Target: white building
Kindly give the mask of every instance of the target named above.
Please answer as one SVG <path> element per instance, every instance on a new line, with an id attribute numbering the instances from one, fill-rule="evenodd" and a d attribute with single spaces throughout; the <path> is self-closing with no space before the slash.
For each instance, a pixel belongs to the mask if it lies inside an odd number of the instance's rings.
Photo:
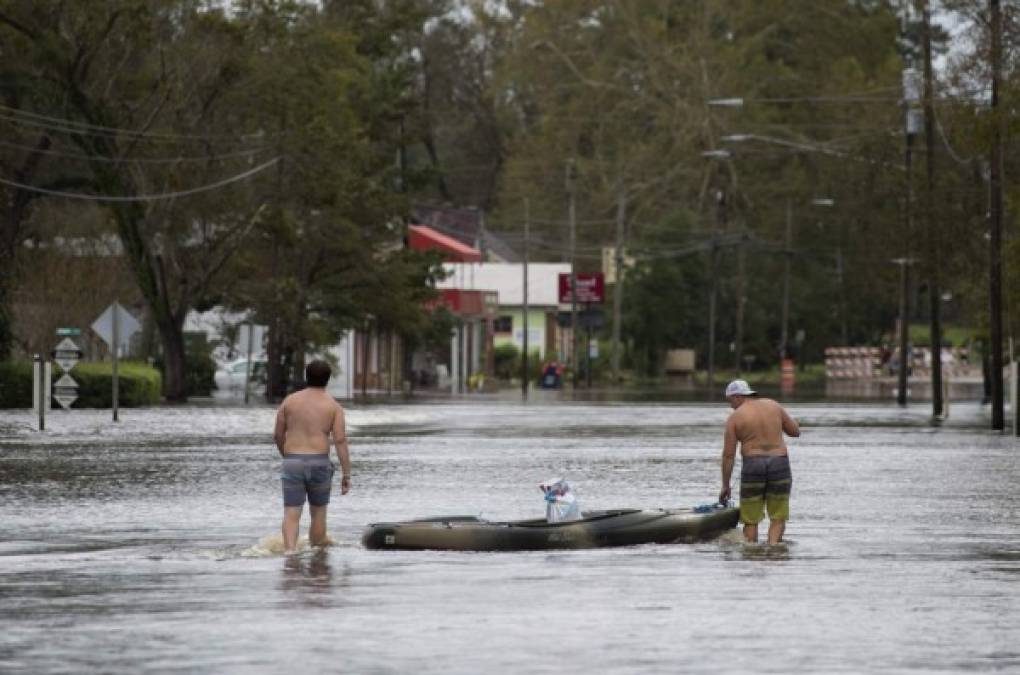
<path id="1" fill-rule="evenodd" d="M 494 330 L 494 345 L 512 343 L 519 349 L 523 348 L 524 326 L 523 300 L 524 272 L 522 264 L 502 263 L 445 263 L 444 268 L 450 275 L 438 284 L 438 288 L 489 291 L 498 293 Z M 570 274 L 570 263 L 530 263 L 528 267 L 528 310 L 527 323 L 529 352 L 537 351 L 541 358 L 554 351 L 561 360 L 569 358 L 571 347 L 569 328 L 560 329 L 557 318 L 560 310 L 570 310 L 568 305 L 561 306 L 559 302 L 559 275 Z"/>

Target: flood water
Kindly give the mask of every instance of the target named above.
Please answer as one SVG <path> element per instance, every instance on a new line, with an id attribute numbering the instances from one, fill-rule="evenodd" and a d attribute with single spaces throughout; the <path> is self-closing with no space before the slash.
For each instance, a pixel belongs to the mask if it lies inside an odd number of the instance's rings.
<path id="1" fill-rule="evenodd" d="M 442 514 L 477 514 L 496 519 L 535 517 L 544 513 L 538 481 L 560 474 L 572 481 L 584 509 L 691 506 L 712 501 L 717 492 L 724 404 L 567 402 L 551 398 L 526 404 L 495 400 L 352 406 L 349 411 L 354 478 L 349 496 L 334 488 L 329 529 L 336 545 L 286 558 L 273 552 L 281 508 L 271 408 L 214 406 L 125 411 L 115 427 L 101 411 L 53 412 L 45 433 L 36 433 L 28 412 L 0 412 L 0 671 L 7 673 L 546 672 L 550 673 L 1018 671 L 1020 665 L 1020 446 L 1013 438 L 987 432 L 987 408 L 957 403 L 943 427 L 929 427 L 927 405 L 903 410 L 884 404 L 791 403 L 804 435 L 791 443 L 794 485 L 788 547 L 745 547 L 736 532 L 708 543 L 539 553 L 388 552 L 363 550 L 358 540 L 365 523 Z"/>

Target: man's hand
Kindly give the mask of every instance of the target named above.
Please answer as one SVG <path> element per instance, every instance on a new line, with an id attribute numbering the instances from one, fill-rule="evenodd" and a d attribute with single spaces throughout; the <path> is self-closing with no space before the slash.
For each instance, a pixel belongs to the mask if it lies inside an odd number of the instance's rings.
<path id="1" fill-rule="evenodd" d="M 725 485 L 722 489 L 719 494 L 719 502 L 725 505 L 729 501 L 731 494 L 731 489 L 729 485 Z"/>
<path id="2" fill-rule="evenodd" d="M 349 492 L 350 488 L 350 475 L 344 475 L 341 479 L 341 494 L 345 495 Z"/>

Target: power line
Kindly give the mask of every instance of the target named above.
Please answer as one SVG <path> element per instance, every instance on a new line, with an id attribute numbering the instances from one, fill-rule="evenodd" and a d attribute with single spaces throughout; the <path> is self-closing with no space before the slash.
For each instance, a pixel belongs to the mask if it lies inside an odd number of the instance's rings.
<path id="1" fill-rule="evenodd" d="M 60 157 L 112 163 L 131 162 L 162 164 L 168 164 L 189 161 L 211 161 L 251 156 L 269 149 L 265 147 L 238 151 L 230 153 L 204 156 L 183 156 L 160 158 L 115 158 L 98 155 L 65 152 L 57 150 L 48 150 L 4 141 L 0 141 L 0 146 L 21 150 L 28 152 Z"/>
<path id="2" fill-rule="evenodd" d="M 214 183 L 185 190 L 172 192 L 145 195 L 119 196 L 93 195 L 55 190 L 33 186 L 0 178 L 0 184 L 19 189 L 65 198 L 104 202 L 136 202 L 151 201 L 181 197 L 212 190 L 236 182 L 243 180 L 264 170 L 277 163 L 280 158 L 276 157 L 254 168 L 242 173 Z"/>
<path id="3" fill-rule="evenodd" d="M 0 111 L 8 111 L 0 114 L 0 119 L 6 120 L 12 123 L 66 133 L 109 137 L 124 136 L 155 139 L 164 141 L 233 140 L 248 138 L 263 138 L 264 134 L 250 134 L 238 136 L 228 135 L 208 135 L 174 134 L 140 131 L 92 124 L 56 117 L 38 114 L 6 106 L 0 104 Z"/>

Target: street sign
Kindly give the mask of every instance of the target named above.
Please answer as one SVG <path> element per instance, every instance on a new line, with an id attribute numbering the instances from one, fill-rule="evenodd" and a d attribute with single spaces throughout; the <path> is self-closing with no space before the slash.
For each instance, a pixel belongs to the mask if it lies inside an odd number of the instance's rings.
<path id="1" fill-rule="evenodd" d="M 61 378 L 54 383 L 53 390 L 53 397 L 64 409 L 68 409 L 78 397 L 78 383 L 69 375 L 65 373 Z"/>
<path id="2" fill-rule="evenodd" d="M 65 337 L 56 347 L 51 353 L 53 359 L 61 368 L 65 373 L 70 371 L 80 359 L 83 354 L 76 343 L 69 337 Z"/>
<path id="3" fill-rule="evenodd" d="M 578 328 L 593 330 L 601 330 L 605 325 L 605 313 L 602 309 L 596 308 L 589 309 L 580 309 L 577 313 Z M 565 328 L 570 327 L 572 319 L 571 312 L 567 311 L 557 313 L 557 321 L 559 326 Z"/>
<path id="4" fill-rule="evenodd" d="M 114 311 L 117 315 L 117 341 L 121 352 L 127 347 L 133 334 L 141 329 L 141 325 L 134 316 L 118 303 L 114 302 L 91 324 L 91 328 L 103 339 L 113 352 L 114 344 Z"/>
<path id="5" fill-rule="evenodd" d="M 604 288 L 604 275 L 600 273 L 577 273 L 576 278 L 578 303 L 602 303 L 605 297 Z M 571 275 L 567 273 L 559 273 L 559 303 L 572 303 L 571 290 Z"/>
<path id="6" fill-rule="evenodd" d="M 77 337 L 81 335 L 81 329 L 77 328 L 69 327 L 61 327 L 56 329 L 56 335 L 59 337 Z"/>

